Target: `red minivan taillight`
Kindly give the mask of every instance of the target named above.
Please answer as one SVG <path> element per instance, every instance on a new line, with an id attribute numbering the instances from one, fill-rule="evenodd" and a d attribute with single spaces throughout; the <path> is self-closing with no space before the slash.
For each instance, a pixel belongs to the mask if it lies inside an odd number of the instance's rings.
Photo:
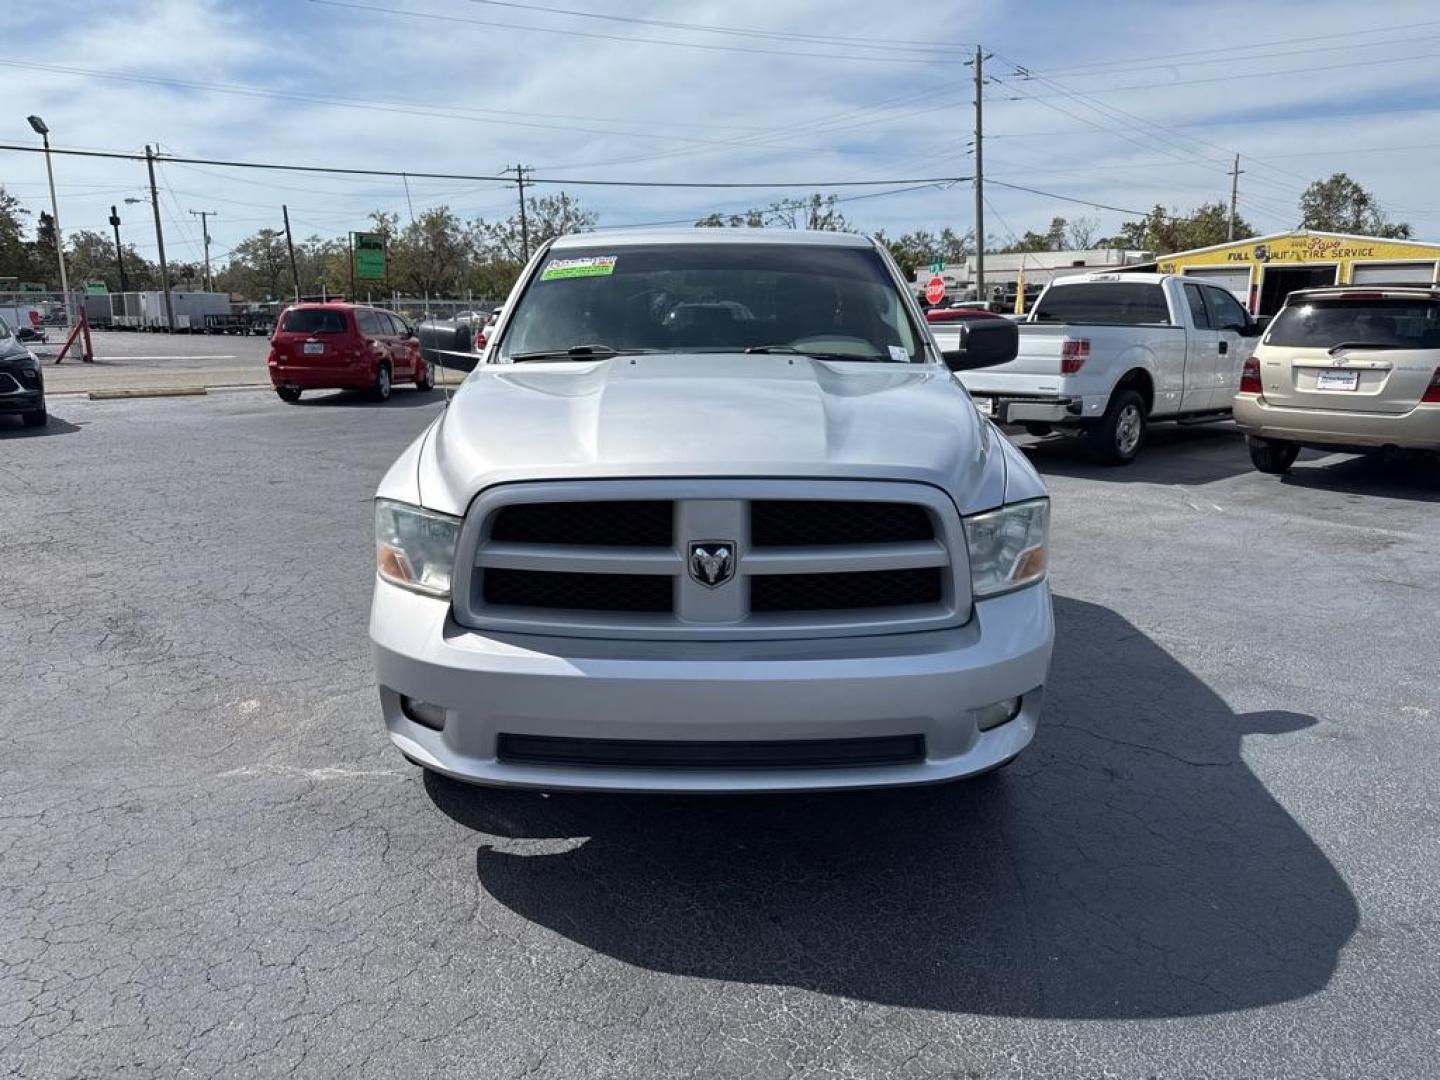
<path id="1" fill-rule="evenodd" d="M 1239 389 L 1239 393 L 1261 395 L 1262 389 L 1259 360 L 1252 356 L 1246 359 L 1243 364 Z"/>
<path id="2" fill-rule="evenodd" d="M 1437 367 L 1421 399 L 1423 403 L 1440 404 L 1440 367 Z"/>
<path id="3" fill-rule="evenodd" d="M 1088 339 L 1075 339 L 1067 338 L 1062 341 L 1061 352 L 1061 374 L 1070 375 L 1078 373 L 1084 365 L 1090 354 L 1090 343 Z"/>

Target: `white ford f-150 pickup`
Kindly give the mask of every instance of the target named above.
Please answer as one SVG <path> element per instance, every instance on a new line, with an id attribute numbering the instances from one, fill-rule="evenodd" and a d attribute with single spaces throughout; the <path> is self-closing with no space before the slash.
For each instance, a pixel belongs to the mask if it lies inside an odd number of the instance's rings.
<path id="1" fill-rule="evenodd" d="M 398 750 L 426 769 L 481 784 L 602 790 L 798 790 L 926 783 L 983 774 L 1012 760 L 1036 733 L 1054 631 L 1046 570 L 1050 502 L 1033 467 L 979 412 L 951 372 L 1013 358 L 1017 334 L 1011 321 L 978 322 L 942 355 L 888 253 L 867 238 L 827 233 L 692 231 L 565 236 L 541 249 L 521 276 L 478 364 L 440 417 L 406 449 L 381 482 L 376 503 L 377 570 L 370 629 L 384 721 Z"/>
<path id="2" fill-rule="evenodd" d="M 1133 273 L 1097 273 L 1058 278 L 1047 287 L 1020 328 L 1020 348 L 1014 361 L 963 376 L 963 381 L 984 413 L 1002 424 L 1020 424 L 1036 435 L 1060 428 L 1084 429 L 1098 458 L 1113 464 L 1129 463 L 1142 448 L 1147 424 L 1158 420 L 1203 421 L 1228 417 L 1245 359 L 1253 352 L 1260 328 L 1230 292 L 1216 285 L 1172 275 Z M 943 325 L 934 330 L 943 348 L 950 337 Z"/>

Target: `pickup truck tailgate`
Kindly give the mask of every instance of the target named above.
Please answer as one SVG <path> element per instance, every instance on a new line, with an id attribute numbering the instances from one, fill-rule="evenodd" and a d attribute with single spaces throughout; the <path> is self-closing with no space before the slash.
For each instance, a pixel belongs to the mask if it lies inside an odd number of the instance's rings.
<path id="1" fill-rule="evenodd" d="M 1065 327 L 1022 323 L 1019 327 L 1019 349 L 1015 359 L 1005 364 L 964 372 L 960 377 L 962 384 L 972 393 L 981 394 L 1054 397 L 1061 391 L 1061 360 L 1062 344 L 1067 335 Z M 958 333 L 941 325 L 932 326 L 932 332 L 942 349 L 958 348 Z"/>

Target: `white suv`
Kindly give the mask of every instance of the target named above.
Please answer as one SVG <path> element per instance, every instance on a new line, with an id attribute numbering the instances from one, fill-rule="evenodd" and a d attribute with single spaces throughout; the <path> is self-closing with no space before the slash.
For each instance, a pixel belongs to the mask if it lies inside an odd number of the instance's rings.
<path id="1" fill-rule="evenodd" d="M 1015 757 L 1035 734 L 1054 634 L 1046 570 L 1049 500 L 1032 466 L 977 411 L 950 371 L 1013 357 L 1016 328 L 1005 319 L 980 322 L 943 358 L 889 256 L 867 238 L 834 234 L 699 230 L 560 238 L 537 254 L 515 288 L 486 355 L 443 414 L 396 462 L 379 488 L 372 638 L 385 723 L 397 748 L 422 767 L 481 784 L 616 790 L 793 790 L 929 783 L 988 772 Z"/>

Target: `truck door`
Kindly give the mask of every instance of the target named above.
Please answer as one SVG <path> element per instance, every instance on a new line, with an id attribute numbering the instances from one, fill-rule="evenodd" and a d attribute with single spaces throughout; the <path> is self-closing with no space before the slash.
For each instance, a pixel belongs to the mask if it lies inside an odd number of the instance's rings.
<path id="1" fill-rule="evenodd" d="M 1243 336 L 1249 320 L 1244 309 L 1231 292 L 1225 289 L 1207 285 L 1202 286 L 1212 319 L 1216 326 L 1219 339 L 1218 347 L 1217 380 L 1212 408 L 1221 409 L 1229 408 L 1238 389 L 1241 370 L 1244 362 L 1255 349 L 1257 338 Z"/>
<path id="2" fill-rule="evenodd" d="M 1216 388 L 1219 384 L 1219 371 L 1221 335 L 1214 327 L 1204 291 L 1198 284 L 1186 283 L 1183 287 L 1192 326 L 1187 333 L 1186 357 L 1184 369 L 1184 388 L 1179 412 L 1204 411 L 1215 407 Z"/>

